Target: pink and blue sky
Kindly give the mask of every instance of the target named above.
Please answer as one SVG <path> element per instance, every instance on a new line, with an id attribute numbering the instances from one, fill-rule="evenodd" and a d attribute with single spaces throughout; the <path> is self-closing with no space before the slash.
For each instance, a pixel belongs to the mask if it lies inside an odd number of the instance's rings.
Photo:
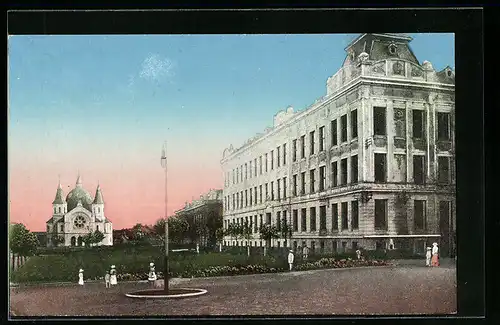
<path id="1" fill-rule="evenodd" d="M 45 222 L 50 218 L 59 177 L 66 196 L 74 186 L 79 171 L 84 186 L 93 196 L 99 181 L 104 196 L 106 216 L 112 221 L 115 229 L 130 227 L 137 223 L 151 224 L 164 215 L 164 174 L 160 162 L 162 143 L 167 139 L 169 160 L 168 205 L 169 215 L 189 201 L 212 188 L 223 188 L 223 179 L 220 163 L 223 150 L 231 144 L 238 147 L 248 138 L 270 126 L 275 113 L 291 104 L 297 110 L 307 107 L 326 93 L 326 80 L 339 69 L 345 57 L 344 48 L 357 34 L 319 34 L 315 35 L 212 35 L 34 36 L 11 36 L 8 41 L 8 83 L 9 117 L 8 128 L 9 198 L 10 222 L 23 222 L 31 231 L 45 231 Z M 420 62 L 428 59 L 438 71 L 447 66 L 454 67 L 454 34 L 410 34 L 414 39 L 410 44 Z"/>

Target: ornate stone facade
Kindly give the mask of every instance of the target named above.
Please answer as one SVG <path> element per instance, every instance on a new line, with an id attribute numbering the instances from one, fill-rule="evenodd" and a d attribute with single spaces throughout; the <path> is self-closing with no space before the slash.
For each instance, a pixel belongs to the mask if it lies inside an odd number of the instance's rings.
<path id="1" fill-rule="evenodd" d="M 302 111 L 295 112 L 276 124 L 263 135 L 236 149 L 231 146 L 225 150 L 221 161 L 225 182 L 223 193 L 225 228 L 231 222 L 249 222 L 255 226 L 253 237 L 249 241 L 226 238 L 225 245 L 264 245 L 257 230 L 259 225 L 268 221 L 278 225 L 285 221 L 293 228 L 292 238 L 286 243 L 293 248 L 306 245 L 315 250 L 335 250 L 340 251 L 362 247 L 367 249 L 384 248 L 409 248 L 421 253 L 429 241 L 440 241 L 443 253 L 448 253 L 453 247 L 451 240 L 455 228 L 454 121 L 454 72 L 448 67 L 437 73 L 428 61 L 421 66 L 408 45 L 411 40 L 408 36 L 391 34 L 363 34 L 348 45 L 346 59 L 341 69 L 327 80 L 327 94 Z M 272 246 L 284 246 L 284 239 L 273 240 Z M 400 200 L 402 191 L 406 201 Z"/>

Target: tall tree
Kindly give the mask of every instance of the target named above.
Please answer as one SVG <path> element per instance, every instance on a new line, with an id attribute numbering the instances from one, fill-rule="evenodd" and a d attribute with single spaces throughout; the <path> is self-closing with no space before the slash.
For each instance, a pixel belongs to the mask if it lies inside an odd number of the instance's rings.
<path id="1" fill-rule="evenodd" d="M 269 248 L 271 245 L 271 240 L 280 238 L 280 233 L 275 225 L 266 224 L 262 224 L 259 230 L 261 240 L 265 240 L 266 246 L 265 244 L 264 251 L 264 255 L 266 255 L 266 248 Z"/>
<path id="2" fill-rule="evenodd" d="M 35 254 L 39 245 L 38 239 L 36 235 L 28 230 L 22 223 L 17 223 L 9 226 L 9 246 L 12 253 L 18 256 L 23 257 L 31 256 Z"/>

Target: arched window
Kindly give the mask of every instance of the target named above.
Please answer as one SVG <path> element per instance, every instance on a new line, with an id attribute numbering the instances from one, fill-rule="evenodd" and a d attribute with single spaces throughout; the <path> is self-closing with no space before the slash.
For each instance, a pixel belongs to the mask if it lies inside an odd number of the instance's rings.
<path id="1" fill-rule="evenodd" d="M 100 207 L 96 208 L 98 209 L 98 213 L 100 213 Z"/>
<path id="2" fill-rule="evenodd" d="M 99 225 L 96 225 L 96 230 L 99 231 Z"/>
<path id="3" fill-rule="evenodd" d="M 78 242 L 78 246 L 82 246 L 83 242 L 82 237 L 79 236 L 77 242 Z"/>
<path id="4" fill-rule="evenodd" d="M 76 240 L 75 236 L 72 236 L 71 239 L 71 246 L 75 246 L 76 244 Z"/>
<path id="5" fill-rule="evenodd" d="M 61 207 L 59 207 L 58 210 L 59 213 L 61 213 Z"/>
<path id="6" fill-rule="evenodd" d="M 58 212 L 56 211 L 56 207 L 54 207 L 54 213 Z"/>

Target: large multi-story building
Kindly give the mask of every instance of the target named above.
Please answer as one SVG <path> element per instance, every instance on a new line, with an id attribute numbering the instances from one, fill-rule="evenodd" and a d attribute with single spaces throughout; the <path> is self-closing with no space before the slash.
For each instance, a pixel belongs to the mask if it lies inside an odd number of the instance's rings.
<path id="1" fill-rule="evenodd" d="M 257 229 L 263 223 L 281 224 L 286 221 L 293 231 L 288 243 L 293 248 L 306 245 L 314 251 L 343 251 L 360 247 L 367 249 L 382 249 L 403 248 L 423 252 L 426 246 L 435 241 L 440 243 L 442 254 L 447 255 L 453 248 L 455 228 L 454 119 L 454 70 L 449 67 L 437 72 L 427 60 L 420 64 L 409 46 L 411 38 L 402 34 L 362 34 L 346 47 L 347 56 L 340 70 L 326 81 L 326 95 L 304 110 L 296 112 L 291 107 L 275 115 L 273 127 L 247 141 L 242 147 L 235 149 L 231 146 L 224 151 L 221 163 L 224 175 L 224 227 L 233 222 L 242 223 L 249 222 L 254 230 L 253 239 L 236 241 L 226 238 L 226 245 L 264 246 Z M 285 239 L 273 240 L 273 247 L 283 246 Z"/>
<path id="2" fill-rule="evenodd" d="M 185 206 L 181 209 L 175 212 L 176 217 L 186 220 L 189 225 L 188 236 L 185 240 L 192 243 L 197 243 L 203 246 L 214 246 L 216 243 L 216 236 L 215 231 L 222 226 L 222 189 L 212 189 L 202 195 L 197 200 L 193 199 L 190 203 L 186 202 Z"/>

